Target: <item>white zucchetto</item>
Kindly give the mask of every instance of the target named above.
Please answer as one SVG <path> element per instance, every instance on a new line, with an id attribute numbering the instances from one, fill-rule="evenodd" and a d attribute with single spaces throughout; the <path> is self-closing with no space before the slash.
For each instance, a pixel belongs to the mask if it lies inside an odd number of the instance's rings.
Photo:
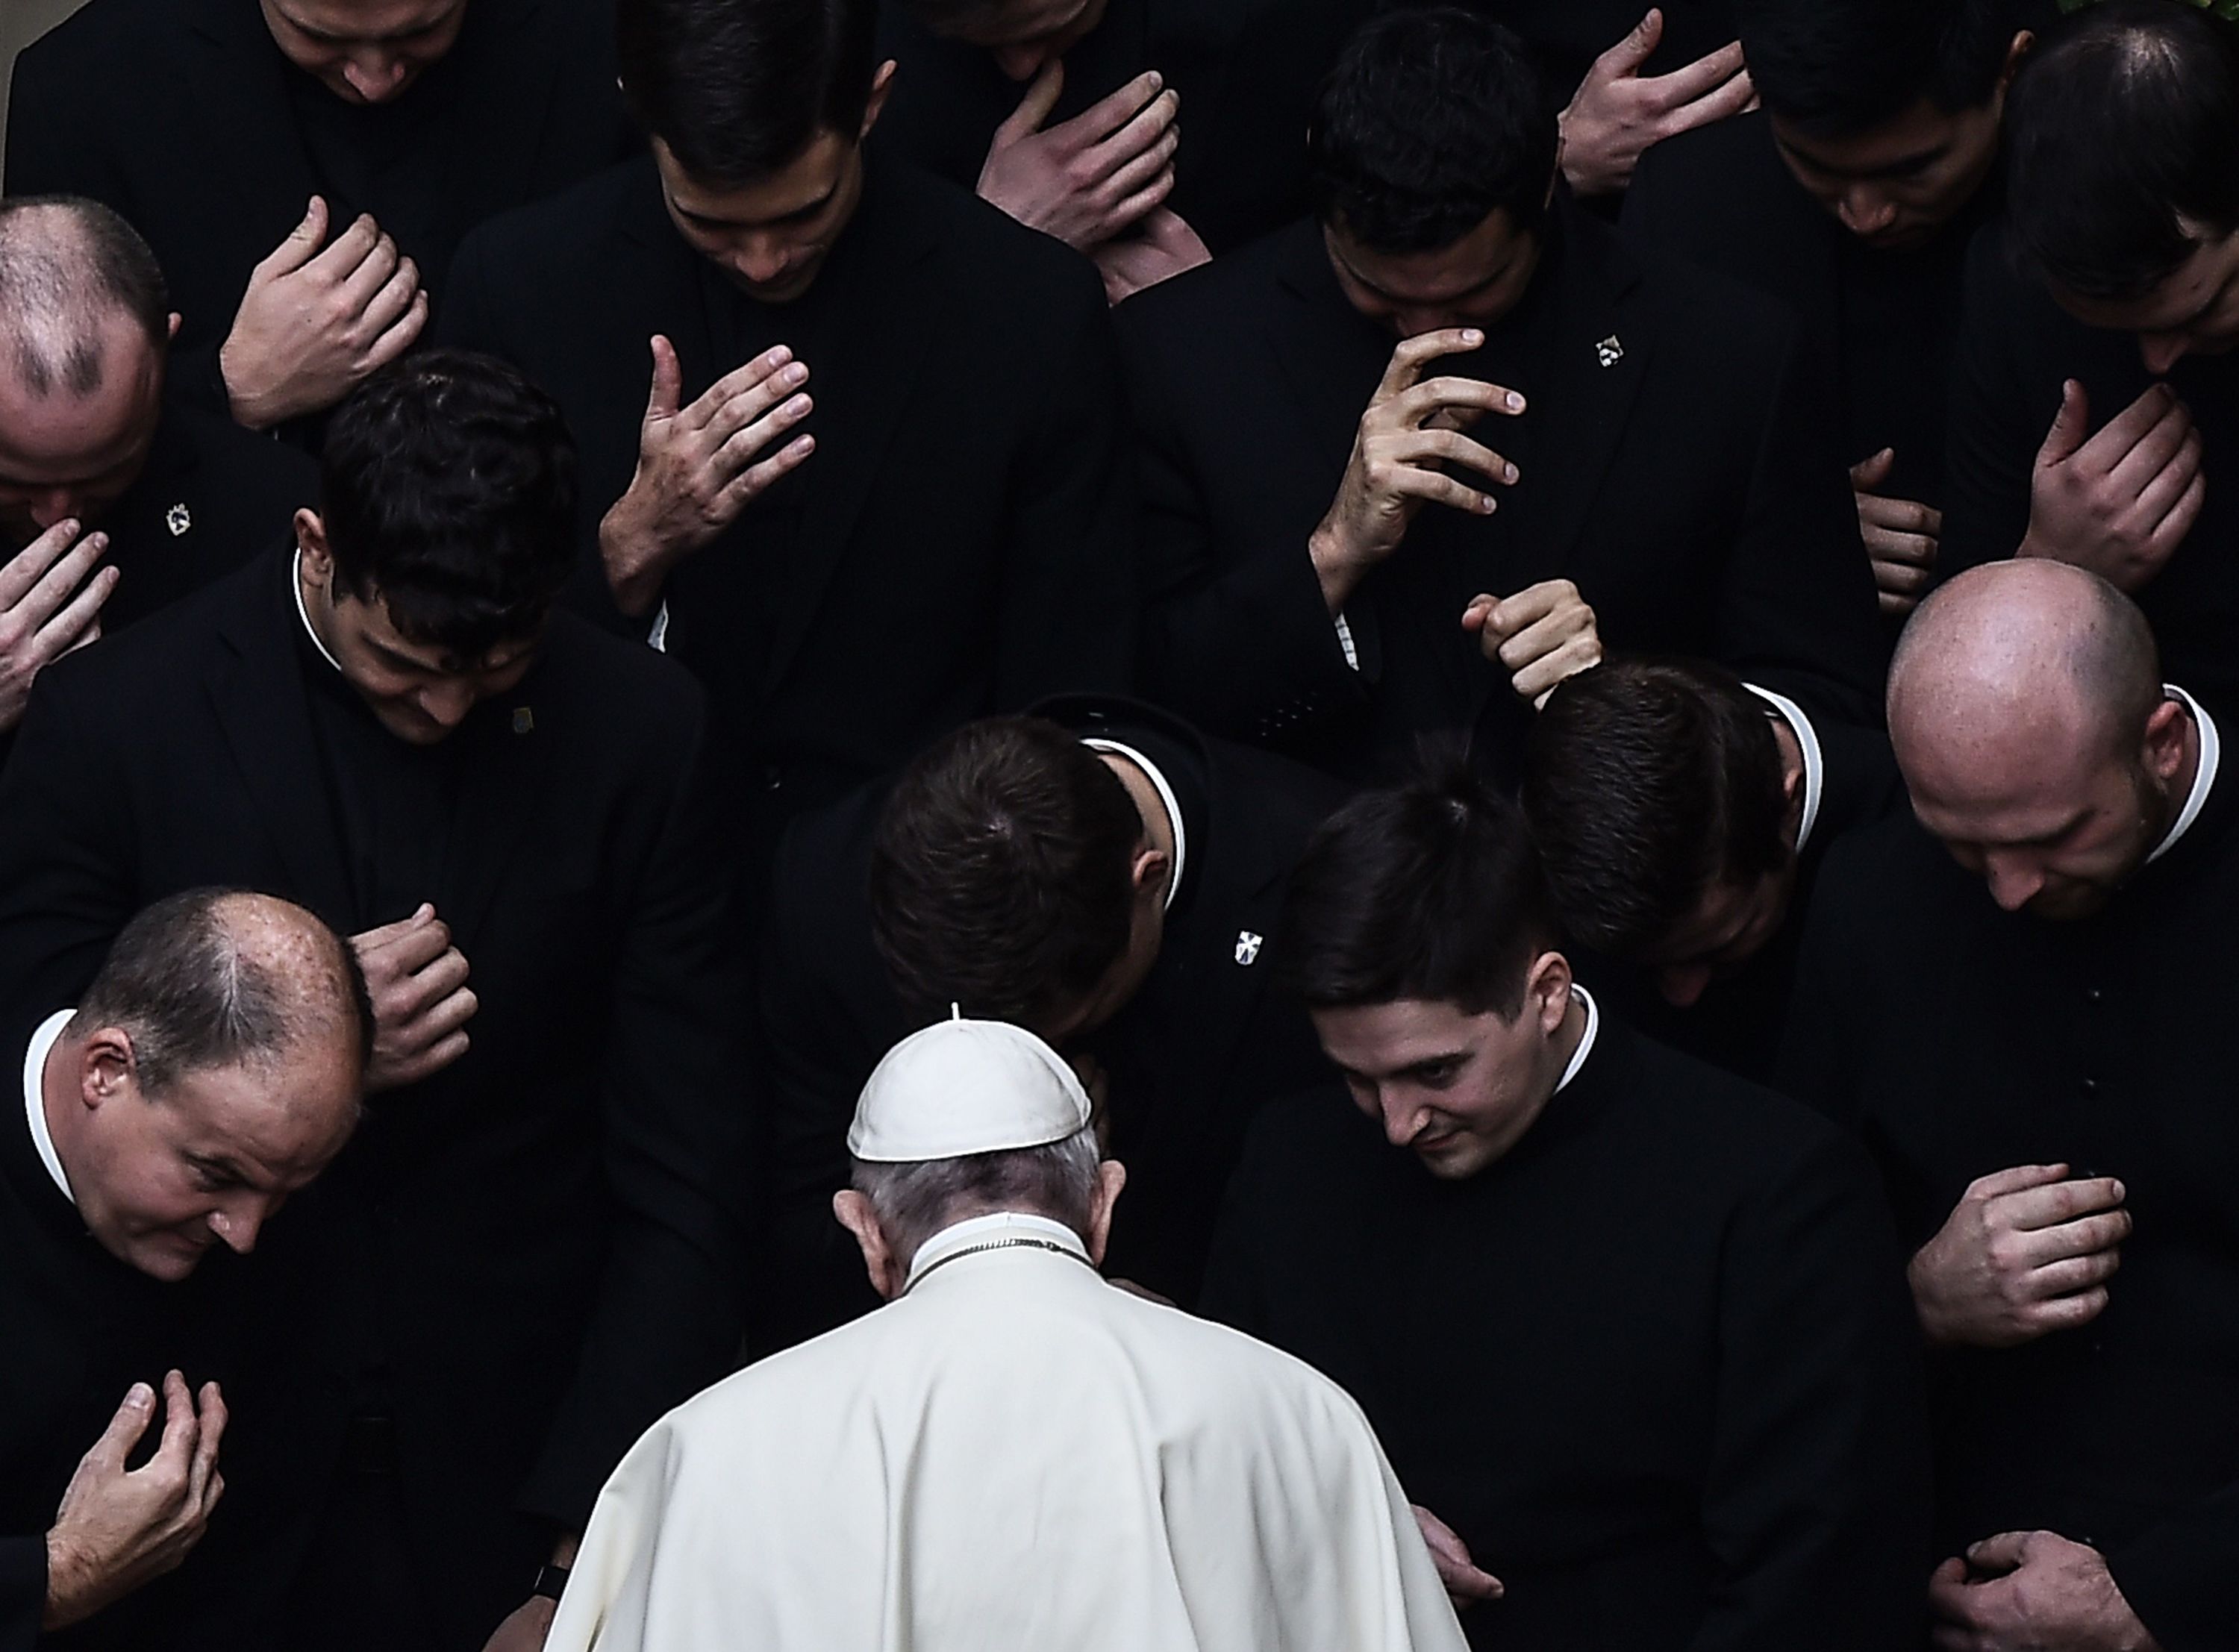
<path id="1" fill-rule="evenodd" d="M 920 1163 L 1046 1145 L 1074 1136 L 1092 1122 L 1092 1102 L 1071 1066 L 1046 1043 L 1024 1029 L 1002 1022 L 964 1019 L 960 1015 L 910 1035 L 887 1052 L 865 1085 L 847 1138 L 848 1151 L 858 1160 L 880 1163 Z"/>

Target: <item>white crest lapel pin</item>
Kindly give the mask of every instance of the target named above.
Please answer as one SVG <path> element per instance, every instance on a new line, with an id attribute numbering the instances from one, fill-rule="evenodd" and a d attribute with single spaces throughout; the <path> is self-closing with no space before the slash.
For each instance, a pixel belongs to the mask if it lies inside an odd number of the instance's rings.
<path id="1" fill-rule="evenodd" d="M 1239 932 L 1234 949 L 1234 956 L 1237 965 L 1249 966 L 1255 963 L 1264 944 L 1264 938 L 1259 934 L 1247 930 Z"/>
<path id="2" fill-rule="evenodd" d="M 1612 368 L 1624 358 L 1624 350 L 1619 337 L 1613 334 L 1595 343 L 1595 355 L 1599 366 L 1604 368 Z"/>
<path id="3" fill-rule="evenodd" d="M 183 536 L 191 528 L 192 521 L 189 508 L 185 502 L 178 502 L 170 506 L 165 514 L 164 522 L 170 534 L 175 537 Z"/>

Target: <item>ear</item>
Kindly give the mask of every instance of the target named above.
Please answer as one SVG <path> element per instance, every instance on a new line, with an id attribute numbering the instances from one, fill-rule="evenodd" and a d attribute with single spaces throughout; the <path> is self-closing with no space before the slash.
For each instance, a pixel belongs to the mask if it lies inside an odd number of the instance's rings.
<path id="1" fill-rule="evenodd" d="M 294 528 L 305 573 L 314 587 L 333 594 L 334 565 L 330 548 L 321 515 L 308 508 L 300 508 L 294 515 Z"/>
<path id="2" fill-rule="evenodd" d="M 1534 1017 L 1543 1035 L 1551 1038 L 1559 1030 L 1571 1007 L 1573 975 L 1565 956 L 1551 950 L 1537 957 L 1526 979 L 1525 1009 Z"/>
<path id="3" fill-rule="evenodd" d="M 860 1251 L 871 1285 L 883 1301 L 892 1301 L 900 1296 L 907 1281 L 902 1264 L 896 1258 L 877 1220 L 867 1197 L 850 1188 L 835 1192 L 832 1199 L 834 1216 L 854 1237 Z"/>
<path id="4" fill-rule="evenodd" d="M 1131 866 L 1131 884 L 1138 898 L 1150 895 L 1163 898 L 1171 876 L 1172 859 L 1167 853 L 1146 845 L 1139 850 Z"/>
<path id="5" fill-rule="evenodd" d="M 129 1035 L 121 1029 L 113 1026 L 96 1029 L 83 1044 L 79 1058 L 80 1099 L 88 1112 L 96 1111 L 109 1103 L 136 1094 L 139 1089 L 136 1058 Z"/>
<path id="6" fill-rule="evenodd" d="M 2015 76 L 2029 52 L 2034 47 L 2036 36 L 2031 30 L 2024 29 L 2016 32 L 2011 40 L 1996 89 L 2001 98 L 2010 88 Z"/>
<path id="7" fill-rule="evenodd" d="M 859 135 L 859 142 L 867 137 L 881 115 L 891 91 L 897 67 L 894 60 L 889 59 L 882 63 L 875 73 Z"/>
<path id="8" fill-rule="evenodd" d="M 1087 1231 L 1084 1237 L 1090 1261 L 1100 1268 L 1106 1252 L 1113 1209 L 1126 1181 L 1126 1167 L 1117 1160 L 1105 1159 L 1099 1164 Z"/>
<path id="9" fill-rule="evenodd" d="M 2165 786 L 2172 784 L 2183 766 L 2188 735 L 2191 731 L 2191 717 L 2181 702 L 2170 697 L 2161 701 L 2150 714 L 2145 726 L 2143 746 L 2143 761 L 2149 773 Z"/>
<path id="10" fill-rule="evenodd" d="M 179 312 L 170 312 L 168 316 L 166 338 L 169 341 L 175 341 L 183 319 Z"/>

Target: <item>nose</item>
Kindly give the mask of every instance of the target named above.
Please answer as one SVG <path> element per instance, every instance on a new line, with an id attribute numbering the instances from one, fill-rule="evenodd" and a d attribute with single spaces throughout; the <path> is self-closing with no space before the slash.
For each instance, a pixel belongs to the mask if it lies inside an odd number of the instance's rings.
<path id="1" fill-rule="evenodd" d="M 993 55 L 1000 71 L 1014 83 L 1026 83 L 1035 78 L 1055 54 L 1047 42 L 1034 42 L 999 46 L 993 49 Z"/>
<path id="2" fill-rule="evenodd" d="M 786 274 L 794 262 L 790 249 L 774 240 L 756 238 L 741 244 L 733 254 L 732 267 L 741 278 L 750 284 L 765 286 L 778 282 Z"/>
<path id="3" fill-rule="evenodd" d="M 1864 236 L 1870 236 L 1886 229 L 1895 219 L 1897 208 L 1893 201 L 1864 186 L 1853 186 L 1844 191 L 1838 209 L 1839 219 L 1852 233 Z"/>
<path id="4" fill-rule="evenodd" d="M 402 90 L 409 75 L 409 65 L 402 57 L 383 54 L 347 58 L 341 72 L 347 83 L 369 103 L 379 103 L 392 98 Z"/>
<path id="5" fill-rule="evenodd" d="M 1379 1106 L 1388 1143 L 1394 1147 L 1407 1147 L 1423 1132 L 1428 1122 L 1428 1109 L 1411 1104 L 1400 1094 L 1386 1092 L 1379 1096 Z"/>
<path id="6" fill-rule="evenodd" d="M 1672 1007 L 1685 1009 L 1694 1005 L 1709 986 L 1713 972 L 1708 965 L 1691 964 L 1665 966 L 1656 972 L 1659 995 Z"/>
<path id="7" fill-rule="evenodd" d="M 69 489 L 55 488 L 33 495 L 28 506 L 29 514 L 40 531 L 43 532 L 64 520 L 83 515 L 79 497 Z"/>
<path id="8" fill-rule="evenodd" d="M 2139 347 L 2143 363 L 2149 372 L 2157 375 L 2167 373 L 2189 352 L 2189 342 L 2184 335 L 2171 333 L 2146 333 L 2139 335 Z"/>
<path id="9" fill-rule="evenodd" d="M 430 719 L 446 729 L 454 729 L 460 725 L 475 703 L 476 696 L 471 685 L 463 681 L 445 681 L 422 689 L 417 697 L 420 707 Z"/>
<path id="10" fill-rule="evenodd" d="M 1984 874 L 1993 900 L 2006 912 L 2019 912 L 2045 887 L 2046 879 L 2042 870 L 1994 857 L 1985 861 Z"/>
<path id="11" fill-rule="evenodd" d="M 212 1211 L 208 1219 L 210 1229 L 227 1247 L 236 1254 L 246 1255 L 253 1251 L 263 1222 L 269 1214 L 259 1202 L 250 1201 L 234 1208 L 222 1208 Z"/>

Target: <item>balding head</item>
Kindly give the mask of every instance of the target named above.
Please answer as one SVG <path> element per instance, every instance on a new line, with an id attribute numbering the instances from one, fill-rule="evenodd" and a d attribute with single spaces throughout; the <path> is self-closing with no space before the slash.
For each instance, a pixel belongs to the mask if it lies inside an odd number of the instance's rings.
<path id="1" fill-rule="evenodd" d="M 204 889 L 167 898 L 127 925 L 47 1059 L 42 1080 L 50 1123 L 74 1198 L 94 1236 L 119 1257 L 158 1277 L 182 1277 L 214 1242 L 245 1251 L 284 1198 L 315 1177 L 342 1146 L 356 1120 L 374 1025 L 362 979 L 347 943 L 302 907 L 264 895 Z"/>
<path id="2" fill-rule="evenodd" d="M 110 209 L 75 196 L 42 196 L 0 202 L 0 534 L 12 548 L 65 516 L 94 517 L 136 479 L 159 417 L 163 362 L 171 326 L 163 276 L 146 243 Z"/>
<path id="3" fill-rule="evenodd" d="M 2163 695 L 2153 636 L 2135 603 L 2099 576 L 2059 561 L 2030 558 L 1990 564 L 1958 575 L 1921 604 L 1902 636 L 1889 676 L 1890 733 L 1917 815 L 1970 868 L 1983 872 L 2001 904 L 2057 918 L 2092 911 L 2135 872 L 2176 810 L 2171 794 L 2197 753 L 2189 714 Z"/>

